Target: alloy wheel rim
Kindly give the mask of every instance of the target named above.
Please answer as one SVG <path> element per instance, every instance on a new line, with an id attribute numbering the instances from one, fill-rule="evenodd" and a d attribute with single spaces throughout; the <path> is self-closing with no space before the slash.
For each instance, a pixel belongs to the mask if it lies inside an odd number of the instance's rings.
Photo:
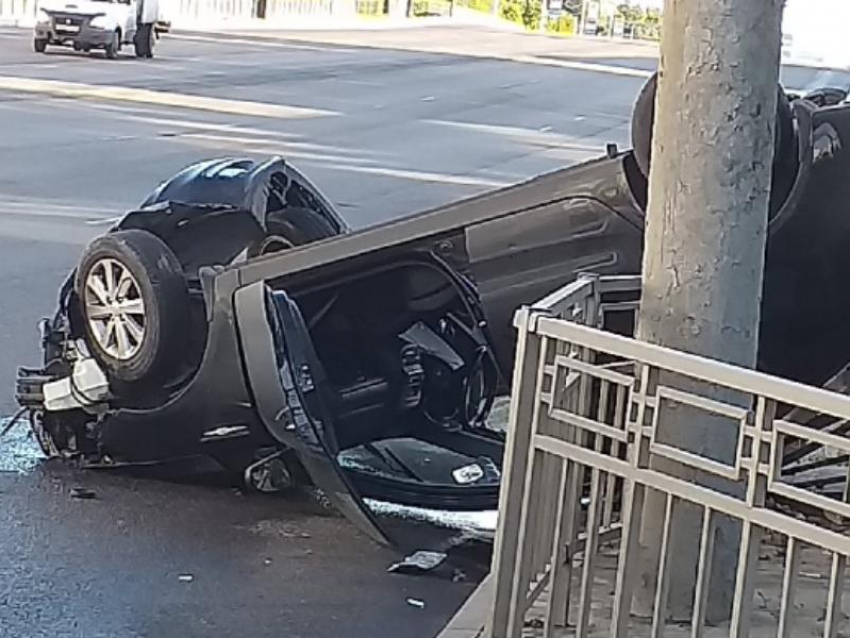
<path id="1" fill-rule="evenodd" d="M 105 258 L 96 262 L 89 271 L 85 281 L 84 297 L 85 313 L 90 332 L 100 348 L 111 357 L 120 361 L 130 360 L 139 352 L 145 339 L 147 326 L 145 305 L 138 282 L 131 272 L 116 259 Z"/>

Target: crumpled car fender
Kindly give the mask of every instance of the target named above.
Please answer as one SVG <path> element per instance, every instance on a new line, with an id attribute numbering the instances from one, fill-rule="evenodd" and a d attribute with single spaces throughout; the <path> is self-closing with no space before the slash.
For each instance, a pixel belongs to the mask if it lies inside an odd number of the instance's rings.
<path id="1" fill-rule="evenodd" d="M 331 204 L 305 176 L 279 156 L 263 161 L 241 158 L 227 158 L 203 161 L 188 166 L 158 186 L 136 209 L 127 213 L 112 230 L 142 229 L 155 234 L 173 250 L 187 272 L 197 272 L 203 265 L 230 265 L 240 257 L 247 245 L 262 239 L 267 234 L 269 213 L 296 202 L 315 211 L 339 234 L 350 232 L 350 228 Z"/>

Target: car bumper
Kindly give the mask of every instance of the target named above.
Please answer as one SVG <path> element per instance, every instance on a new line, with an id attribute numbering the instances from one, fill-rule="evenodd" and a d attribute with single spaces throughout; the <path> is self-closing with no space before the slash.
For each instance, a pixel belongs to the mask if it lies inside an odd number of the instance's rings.
<path id="1" fill-rule="evenodd" d="M 53 25 L 48 24 L 46 25 L 37 25 L 34 30 L 34 39 L 45 40 L 53 44 L 75 45 L 93 47 L 104 46 L 110 42 L 113 36 L 112 32 L 106 30 L 96 29 L 83 25 L 78 32 L 67 32 L 59 30 Z"/>

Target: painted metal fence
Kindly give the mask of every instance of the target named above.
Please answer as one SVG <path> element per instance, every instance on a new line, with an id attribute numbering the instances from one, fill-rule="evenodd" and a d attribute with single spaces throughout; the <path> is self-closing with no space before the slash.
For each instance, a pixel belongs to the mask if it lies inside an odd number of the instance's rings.
<path id="1" fill-rule="evenodd" d="M 640 279 L 584 277 L 534 306 L 518 311 L 515 322 L 519 332 L 499 524 L 493 562 L 494 600 L 489 632 L 492 638 L 521 637 L 533 612 L 545 636 L 562 635 L 564 626 L 574 636 L 662 636 L 667 628 L 671 578 L 679 567 L 674 547 L 676 513 L 683 507 L 699 509 L 702 522 L 693 540 L 697 547 L 688 632 L 692 638 L 713 635 L 705 627 L 718 527 L 731 521 L 737 526 L 739 543 L 730 620 L 725 634 L 736 638 L 750 635 L 760 551 L 765 538 L 780 539 L 784 558 L 774 636 L 795 637 L 795 602 L 803 548 L 814 548 L 830 557 L 818 632 L 830 638 L 837 637 L 850 536 L 829 521 L 846 524 L 850 517 L 848 489 L 837 499 L 796 486 L 782 471 L 786 447 L 808 443 L 850 454 L 850 439 L 811 427 L 811 416 L 850 422 L 850 397 L 652 345 L 613 333 L 631 334 L 639 293 Z M 691 411 L 695 422 L 724 420 L 735 432 L 730 458 L 719 459 L 667 440 L 666 424 L 685 410 Z M 648 498 L 662 499 L 659 550 L 651 565 L 653 579 L 646 580 L 646 554 L 638 541 Z M 638 587 L 651 589 L 651 611 L 641 620 L 631 614 Z M 600 586 L 600 564 L 604 557 L 613 575 L 609 589 Z M 615 532 L 620 541 L 603 557 L 599 549 Z M 804 411 L 805 423 L 793 419 Z"/>
<path id="2" fill-rule="evenodd" d="M 11 21 L 15 22 L 20 21 L 24 22 L 34 20 L 36 12 L 36 0 L 0 0 L 0 20 Z"/>
<path id="3" fill-rule="evenodd" d="M 204 20 L 204 21 L 220 19 L 237 20 L 247 20 L 256 16 L 257 4 L 256 0 L 162 0 L 161 5 L 169 18 L 181 24 L 190 24 L 194 21 Z"/>
<path id="4" fill-rule="evenodd" d="M 344 17 L 352 15 L 355 11 L 355 0 L 161 0 L 160 5 L 163 17 L 183 28 L 203 27 L 210 24 L 223 23 L 235 23 L 248 25 L 260 21 L 285 25 L 288 18 L 319 17 Z M 34 20 L 39 0 L 0 0 L 0 21 L 28 25 Z M 379 4 L 383 13 L 383 0 Z"/>

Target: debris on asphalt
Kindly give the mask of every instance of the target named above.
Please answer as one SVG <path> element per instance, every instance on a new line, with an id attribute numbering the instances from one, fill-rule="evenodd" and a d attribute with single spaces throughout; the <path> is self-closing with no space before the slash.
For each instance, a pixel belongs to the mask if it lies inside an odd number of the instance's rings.
<path id="1" fill-rule="evenodd" d="M 401 561 L 390 566 L 387 571 L 391 573 L 413 574 L 417 573 L 428 572 L 436 568 L 444 562 L 448 555 L 442 552 L 426 551 L 418 551 L 406 557 Z"/>
<path id="2" fill-rule="evenodd" d="M 15 429 L 13 419 L 0 417 L 0 473 L 10 472 L 16 474 L 26 474 L 35 468 L 45 459 L 45 455 L 39 446 L 30 428 L 19 427 Z M 29 424 L 28 419 L 23 419 L 24 423 Z"/>
<path id="3" fill-rule="evenodd" d="M 425 602 L 421 600 L 413 598 L 407 598 L 407 604 L 414 607 L 421 609 L 425 609 Z"/>
<path id="4" fill-rule="evenodd" d="M 473 463 L 453 470 L 452 475 L 456 483 L 463 485 L 474 483 L 484 476 L 484 469 L 476 463 Z"/>
<path id="5" fill-rule="evenodd" d="M 23 418 L 26 413 L 26 408 L 21 408 L 16 414 L 11 417 L 5 425 L 0 430 L 0 438 L 1 438 L 10 432 L 14 426 L 18 424 L 19 422 L 23 422 Z"/>
<path id="6" fill-rule="evenodd" d="M 189 583 L 193 582 L 194 578 L 195 577 L 191 574 L 186 573 L 188 574 L 182 574 L 178 575 L 178 579 L 180 582 Z"/>
<path id="7" fill-rule="evenodd" d="M 459 569 L 455 569 L 452 576 L 452 582 L 454 583 L 467 582 L 467 576 L 464 571 Z"/>
<path id="8" fill-rule="evenodd" d="M 290 539 L 309 539 L 312 537 L 310 533 L 302 531 L 294 525 L 274 520 L 262 520 L 246 528 L 251 532 L 259 535 Z"/>
<path id="9" fill-rule="evenodd" d="M 71 498 L 83 500 L 90 500 L 95 499 L 97 495 L 95 491 L 85 488 L 77 487 L 70 490 L 70 494 Z"/>
<path id="10" fill-rule="evenodd" d="M 264 565 L 266 565 L 267 566 L 272 564 L 272 559 L 268 558 L 267 557 L 264 561 Z"/>

